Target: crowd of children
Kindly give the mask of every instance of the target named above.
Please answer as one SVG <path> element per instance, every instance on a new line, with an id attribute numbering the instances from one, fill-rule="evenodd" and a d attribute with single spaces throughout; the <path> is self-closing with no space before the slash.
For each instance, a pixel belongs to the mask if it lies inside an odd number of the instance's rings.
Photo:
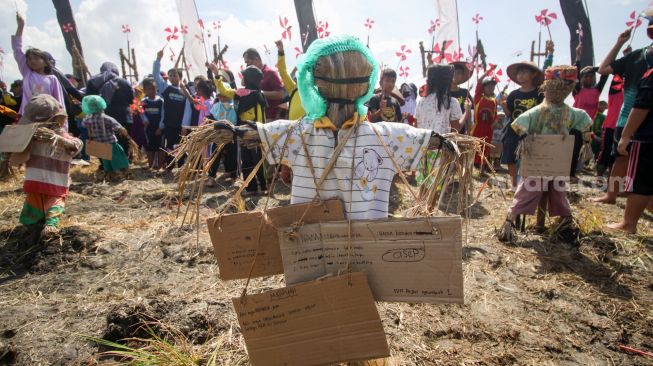
<path id="1" fill-rule="evenodd" d="M 500 142 L 502 149 L 500 163 L 506 166 L 515 198 L 507 219 L 507 228 L 513 228 L 518 214 L 533 214 L 546 189 L 526 189 L 533 179 L 520 179 L 518 147 L 526 134 L 571 134 L 576 140 L 570 171 L 571 180 L 583 165 L 580 155 L 584 145 L 594 153 L 598 178 L 610 173 L 606 195 L 595 201 L 612 204 L 622 189 L 630 193 L 623 222 L 613 227 L 635 233 L 637 220 L 645 208 L 653 209 L 653 182 L 648 169 L 653 162 L 653 118 L 649 112 L 652 94 L 653 46 L 632 51 L 627 49 L 624 57 L 617 59 L 618 53 L 631 36 L 630 29 L 619 36 L 618 41 L 599 67 L 580 67 L 581 45 L 577 48 L 575 66 L 553 67 L 553 42 L 547 42 L 544 67 L 540 68 L 532 62 L 518 62 L 507 67 L 507 75 L 520 87 L 507 94 L 497 91 L 497 81 L 490 66 L 476 81 L 473 96 L 468 89 L 473 72 L 470 63 L 459 61 L 446 65 L 430 65 L 426 70 L 426 84 L 420 91 L 414 84 L 404 84 L 396 89 L 397 72 L 389 68 L 381 70 L 378 87 L 367 104 L 369 121 L 405 123 L 440 134 L 452 132 L 468 133 L 489 143 Z M 44 233 L 52 233 L 63 210 L 67 190 L 69 165 L 76 159 L 89 160 L 83 147 L 86 140 L 110 146 L 111 159 L 101 159 L 101 168 L 110 178 L 123 179 L 130 166 L 129 150 L 137 145 L 146 152 L 148 168 L 157 173 L 171 168 L 169 154 L 194 127 L 203 125 L 207 119 L 229 121 L 235 125 L 276 120 L 284 117 L 294 121 L 306 114 L 293 72 L 287 70 L 283 43 L 278 41 L 278 71 L 263 63 L 256 49 L 248 49 L 242 54 L 246 67 L 241 72 L 241 88 L 237 87 L 232 73 L 222 68 L 220 62 L 207 63 L 207 76 L 197 76 L 191 83 L 183 80 L 183 70 L 176 68 L 161 72 L 162 50 L 156 56 L 151 73 L 135 88 L 118 74 L 117 66 L 109 62 L 103 64 L 99 73 L 89 80 L 85 89 L 69 91 L 76 81 L 71 75 L 62 86 L 61 76 L 48 52 L 32 48 L 22 52 L 24 19 L 17 15 L 17 30 L 12 39 L 13 52 L 23 78 L 11 84 L 11 90 L 2 84 L 0 128 L 11 123 L 54 122 L 49 128 L 39 127 L 26 164 L 25 192 L 27 196 L 21 220 L 25 224 L 45 223 Z M 206 185 L 215 186 L 220 181 L 232 182 L 248 176 L 262 157 L 262 150 L 242 147 L 236 140 L 226 146 L 210 170 Z M 571 216 L 565 185 L 554 179 L 546 182 L 547 186 L 560 185 L 562 189 L 548 189 L 549 214 L 566 218 Z M 245 196 L 261 194 L 267 191 L 269 175 L 261 168 L 246 188 Z M 419 166 L 418 183 L 422 182 L 432 168 L 438 153 L 428 152 Z M 475 163 L 483 175 L 490 157 L 488 148 L 483 156 L 476 156 Z M 607 103 L 599 99 L 609 74 L 613 74 Z M 291 180 L 289 167 L 269 165 L 268 170 L 279 169 L 284 180 Z M 648 34 L 653 40 L 653 18 L 649 18 Z M 573 107 L 565 105 L 565 98 L 573 93 Z M 72 129 L 67 116 L 78 118 Z M 218 177 L 219 165 L 223 165 L 224 175 Z M 603 76 L 596 82 L 596 72 Z M 45 152 L 54 148 L 54 155 Z"/>

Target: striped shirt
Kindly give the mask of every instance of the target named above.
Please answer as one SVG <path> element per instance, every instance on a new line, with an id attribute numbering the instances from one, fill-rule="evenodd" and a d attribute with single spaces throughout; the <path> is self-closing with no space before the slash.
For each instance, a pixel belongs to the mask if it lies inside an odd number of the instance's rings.
<path id="1" fill-rule="evenodd" d="M 97 142 L 113 144 L 118 141 L 115 133 L 119 130 L 124 128 L 117 120 L 103 113 L 88 115 L 82 122 L 82 125 L 87 128 L 89 139 Z"/>
<path id="2" fill-rule="evenodd" d="M 37 193 L 57 197 L 64 197 L 68 195 L 69 181 L 69 173 L 70 163 L 73 157 L 79 153 L 83 145 L 82 141 L 68 134 L 61 129 L 56 131 L 59 136 L 74 143 L 76 147 L 75 151 L 71 151 L 59 146 L 53 147 L 51 143 L 46 143 L 34 141 L 30 144 L 30 157 L 26 164 L 25 179 L 23 189 L 25 193 Z"/>
<path id="3" fill-rule="evenodd" d="M 428 145 L 431 131 L 412 127 L 406 124 L 389 122 L 371 123 L 365 122 L 360 125 L 358 132 L 354 132 L 345 144 L 333 168 L 319 191 L 321 199 L 336 198 L 342 199 L 348 217 L 352 219 L 372 219 L 387 218 L 388 214 L 389 194 L 393 179 L 397 171 L 392 161 L 374 131 L 378 132 L 402 171 L 415 170 Z M 337 132 L 327 128 L 316 128 L 313 122 L 304 119 L 299 121 L 281 120 L 265 124 L 258 123 L 258 130 L 269 164 L 283 164 L 289 166 L 293 172 L 291 196 L 291 204 L 311 201 L 316 195 L 315 184 L 328 164 L 339 142 L 346 136 L 348 129 L 342 128 Z M 315 172 L 315 179 L 311 172 L 302 142 L 302 137 Z M 288 142 L 285 153 L 281 156 L 286 139 Z M 292 126 L 294 127 L 287 135 L 286 131 Z"/>

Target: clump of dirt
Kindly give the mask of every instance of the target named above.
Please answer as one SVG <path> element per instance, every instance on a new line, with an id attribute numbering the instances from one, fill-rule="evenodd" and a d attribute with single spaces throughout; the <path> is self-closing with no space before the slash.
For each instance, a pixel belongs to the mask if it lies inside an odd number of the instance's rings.
<path id="1" fill-rule="evenodd" d="M 107 325 L 102 338 L 108 340 L 116 342 L 132 338 L 139 338 L 143 339 L 151 337 L 147 328 L 158 336 L 164 338 L 174 336 L 173 329 L 178 331 L 194 344 L 204 344 L 213 334 L 226 329 L 226 325 L 219 321 L 227 305 L 220 302 L 202 302 L 170 301 L 153 299 L 147 302 L 135 303 L 122 303 L 114 307 L 106 316 Z"/>
<path id="2" fill-rule="evenodd" d="M 95 248 L 95 243 L 102 239 L 99 235 L 76 226 L 63 228 L 58 235 L 46 241 L 40 238 L 40 228 L 29 228 L 21 226 L 0 232 L 0 237 L 7 238 L 0 254 L 0 268 L 4 269 L 3 273 L 23 274 L 27 272 L 34 273 L 48 273 L 60 265 L 76 261 L 79 257 L 93 252 Z"/>

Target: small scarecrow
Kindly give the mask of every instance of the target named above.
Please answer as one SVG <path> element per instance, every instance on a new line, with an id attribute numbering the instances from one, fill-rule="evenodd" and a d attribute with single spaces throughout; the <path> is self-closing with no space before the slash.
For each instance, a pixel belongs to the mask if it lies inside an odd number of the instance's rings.
<path id="1" fill-rule="evenodd" d="M 68 194 L 70 177 L 69 176 L 70 162 L 81 150 L 83 145 L 82 141 L 68 134 L 64 128 L 67 121 L 67 115 L 63 106 L 52 96 L 45 94 L 39 94 L 30 99 L 18 124 L 24 124 L 37 123 L 41 125 L 36 131 L 28 148 L 24 153 L 12 154 L 10 162 L 16 165 L 24 162 L 26 166 L 23 190 L 26 197 L 20 217 L 20 223 L 31 228 L 40 229 L 42 238 L 46 238 L 58 232 L 60 218 L 64 212 L 65 201 Z"/>
<path id="2" fill-rule="evenodd" d="M 577 68 L 572 66 L 556 66 L 548 68 L 545 72 L 545 80 L 541 87 L 544 94 L 544 102 L 537 106 L 523 113 L 511 124 L 511 128 L 522 140 L 522 151 L 524 147 L 523 139 L 528 135 L 568 135 L 574 130 L 581 132 L 585 140 L 589 140 L 589 130 L 592 125 L 592 121 L 587 113 L 583 110 L 571 107 L 564 103 L 565 99 L 574 89 L 577 78 Z M 560 216 L 560 222 L 557 227 L 561 229 L 572 223 L 572 211 L 566 193 L 567 187 L 564 177 L 525 177 L 519 185 L 516 192 L 505 223 L 498 234 L 499 240 L 504 241 L 513 241 L 515 237 L 515 219 L 521 214 L 534 215 L 539 205 L 541 211 L 545 210 L 547 200 L 549 216 Z M 544 220 L 539 220 L 541 212 L 538 212 L 538 225 L 542 229 L 544 225 Z"/>
<path id="3" fill-rule="evenodd" d="M 315 199 L 339 198 L 343 201 L 348 219 L 372 219 L 387 218 L 390 189 L 394 175 L 402 171 L 414 171 L 427 149 L 439 149 L 444 146 L 453 151 L 457 151 L 457 147 L 443 137 L 429 130 L 415 128 L 406 124 L 389 122 L 369 123 L 366 119 L 367 109 L 364 104 L 371 98 L 378 80 L 378 65 L 368 48 L 356 38 L 351 36 L 334 36 L 315 41 L 299 59 L 297 76 L 298 90 L 307 116 L 298 121 L 280 120 L 269 123 L 248 123 L 236 126 L 224 120 L 213 124 L 220 132 L 219 139 L 221 143 L 231 142 L 237 134 L 247 147 L 263 146 L 269 164 L 281 164 L 289 166 L 293 172 L 291 204 L 310 202 Z"/>

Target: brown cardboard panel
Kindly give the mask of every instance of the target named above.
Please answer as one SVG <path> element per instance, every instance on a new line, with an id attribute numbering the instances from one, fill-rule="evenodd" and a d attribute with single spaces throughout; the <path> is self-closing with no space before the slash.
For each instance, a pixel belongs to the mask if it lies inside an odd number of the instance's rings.
<path id="1" fill-rule="evenodd" d="M 233 303 L 246 344 L 251 364 L 255 366 L 299 366 L 332 364 L 337 362 L 358 361 L 386 357 L 390 355 L 384 331 L 365 275 L 359 272 L 352 273 L 270 291 L 260 294 L 234 298 Z"/>
<path id="2" fill-rule="evenodd" d="M 311 280 L 344 269 L 349 261 L 354 271 L 360 271 L 366 274 L 376 301 L 420 303 L 463 303 L 462 248 L 462 221 L 460 217 L 432 217 L 397 219 L 352 221 L 350 247 L 348 236 L 348 221 L 326 222 L 303 226 L 291 236 L 285 231 L 279 231 L 280 242 L 286 281 L 289 285 Z"/>
<path id="3" fill-rule="evenodd" d="M 39 125 L 35 123 L 30 124 L 14 125 L 7 125 L 5 127 L 0 135 L 0 152 L 11 152 L 16 153 L 25 151 L 25 150 L 31 141 L 34 134 Z"/>
<path id="4" fill-rule="evenodd" d="M 236 214 L 224 215 L 220 221 L 216 216 L 207 220 L 209 232 L 219 266 L 220 278 L 224 280 L 244 279 L 248 277 L 257 246 L 258 234 L 263 212 L 246 212 Z M 276 229 L 290 226 L 296 222 L 310 205 L 310 208 L 303 221 L 307 224 L 325 221 L 336 221 L 344 219 L 344 207 L 340 200 L 334 199 L 325 201 L 320 205 L 309 203 L 284 206 L 270 209 L 267 214 L 269 221 L 264 223 L 261 233 L 261 239 L 256 262 L 251 277 L 258 277 L 283 274 L 283 266 Z"/>
<path id="5" fill-rule="evenodd" d="M 107 143 L 103 143 L 91 140 L 86 140 L 86 151 L 88 155 L 94 156 L 101 159 L 110 160 L 112 159 L 112 151 L 113 147 L 112 144 Z"/>
<path id="6" fill-rule="evenodd" d="M 571 169 L 571 163 L 573 154 L 574 140 L 574 136 L 556 135 L 528 135 L 524 141 L 525 151 L 521 154 L 520 172 L 523 177 L 569 177 Z"/>

